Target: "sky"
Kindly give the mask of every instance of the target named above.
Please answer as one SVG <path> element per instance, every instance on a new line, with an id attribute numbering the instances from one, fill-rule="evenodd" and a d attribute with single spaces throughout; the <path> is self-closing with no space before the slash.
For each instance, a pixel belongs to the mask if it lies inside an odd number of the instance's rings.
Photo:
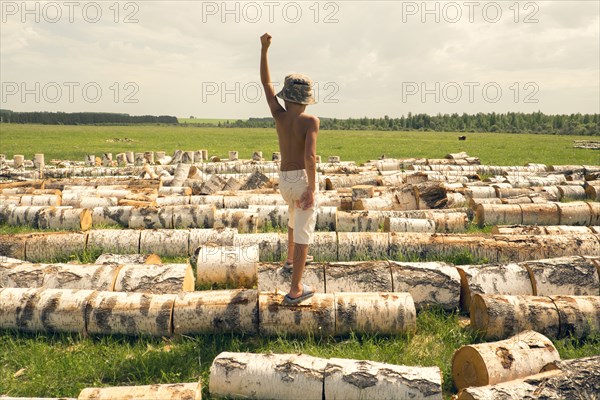
<path id="1" fill-rule="evenodd" d="M 600 113 L 600 1 L 192 1 L 0 1 L 0 108 L 16 111 L 52 111 L 73 112 L 92 111 L 230 119 L 269 116 L 259 77 L 260 35 L 268 31 L 273 37 L 269 58 L 272 79 L 278 89 L 288 73 L 304 73 L 313 79 L 318 103 L 307 110 L 321 117 L 398 117 L 411 113 L 543 112 L 549 114 Z"/>

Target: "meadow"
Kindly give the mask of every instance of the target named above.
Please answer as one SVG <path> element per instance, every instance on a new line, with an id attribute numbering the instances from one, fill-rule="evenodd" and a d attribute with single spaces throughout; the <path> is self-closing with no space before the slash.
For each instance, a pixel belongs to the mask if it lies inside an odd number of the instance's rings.
<path id="1" fill-rule="evenodd" d="M 333 357 L 363 359 L 406 365 L 439 366 L 443 372 L 445 397 L 455 393 L 450 372 L 452 353 L 461 346 L 481 341 L 468 326 L 466 316 L 433 309 L 419 313 L 417 320 L 417 331 L 414 335 L 384 336 L 311 337 L 307 338 L 218 335 L 166 338 L 111 336 L 84 336 L 77 334 L 32 334 L 10 331 L 0 331 L 0 395 L 43 397 L 76 397 L 84 387 L 132 385 L 203 381 L 203 398 L 210 398 L 207 390 L 210 364 L 216 355 L 223 351 L 302 353 L 328 358 Z M 249 158 L 253 151 L 261 150 L 267 159 L 277 148 L 276 133 L 271 129 L 204 128 L 189 126 L 57 126 L 0 124 L 0 152 L 11 158 L 13 154 L 22 154 L 31 159 L 34 153 L 45 153 L 47 163 L 52 159 L 83 160 L 85 154 L 117 153 L 127 151 L 163 151 L 207 149 L 210 155 L 226 156 L 229 150 L 238 150 L 241 158 Z M 361 162 L 381 156 L 442 158 L 448 153 L 464 151 L 489 165 L 522 165 L 526 163 L 600 165 L 600 152 L 573 148 L 573 141 L 590 137 L 488 133 L 466 133 L 467 141 L 457 141 L 458 133 L 355 131 L 320 131 L 318 153 L 324 157 L 337 154 L 341 159 Z M 553 341 L 562 358 L 573 358 L 600 354 L 600 334 L 596 334 L 583 341 L 568 339 Z M 0 233 L 15 234 L 22 230 L 2 226 Z"/>
<path id="2" fill-rule="evenodd" d="M 13 154 L 22 154 L 30 160 L 35 153 L 44 153 L 47 163 L 52 159 L 84 160 L 86 154 L 116 153 L 128 151 L 140 152 L 149 151 L 166 151 L 169 155 L 176 150 L 192 150 L 207 149 L 210 155 L 226 157 L 229 150 L 237 150 L 241 158 L 250 158 L 254 151 L 261 150 L 265 158 L 269 159 L 272 152 L 278 151 L 276 134 L 273 129 L 259 128 L 236 128 L 196 127 L 183 124 L 179 126 L 151 125 L 135 126 L 60 126 L 0 123 L 0 152 L 11 158 Z M 573 140 L 589 140 L 591 137 L 524 134 L 487 133 L 466 133 L 467 141 L 458 141 L 459 133 L 451 132 L 332 131 L 321 130 L 319 134 L 317 152 L 325 161 L 327 156 L 334 155 L 340 156 L 342 160 L 353 160 L 360 163 L 384 155 L 389 158 L 414 157 L 443 158 L 446 154 L 466 151 L 469 155 L 480 157 L 482 163 L 489 165 L 523 165 L 527 163 L 597 165 L 600 163 L 600 152 L 593 150 L 573 148 Z"/>

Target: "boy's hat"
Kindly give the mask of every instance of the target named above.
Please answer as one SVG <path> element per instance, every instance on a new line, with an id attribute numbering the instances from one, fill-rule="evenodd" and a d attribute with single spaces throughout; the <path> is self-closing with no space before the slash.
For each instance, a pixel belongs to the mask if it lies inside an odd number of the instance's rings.
<path id="1" fill-rule="evenodd" d="M 312 88 L 313 84 L 312 80 L 307 76 L 300 74 L 291 74 L 285 77 L 284 87 L 276 96 L 290 102 L 307 105 L 315 104 L 316 102 L 313 96 Z"/>

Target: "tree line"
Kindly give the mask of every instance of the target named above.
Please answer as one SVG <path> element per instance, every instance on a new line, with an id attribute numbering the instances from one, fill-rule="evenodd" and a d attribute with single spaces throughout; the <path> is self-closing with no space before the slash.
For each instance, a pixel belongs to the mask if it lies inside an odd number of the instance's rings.
<path id="1" fill-rule="evenodd" d="M 396 131 L 476 132 L 531 133 L 567 135 L 600 135 L 600 114 L 592 114 L 548 115 L 540 112 L 532 113 L 494 113 L 461 114 L 440 114 L 434 115 L 409 113 L 398 118 L 391 118 L 387 115 L 382 118 L 354 118 L 342 119 L 321 117 L 321 130 L 371 130 Z M 133 116 L 128 114 L 87 112 L 82 113 L 42 112 L 15 112 L 8 110 L 0 110 L 0 121 L 8 123 L 16 123 L 82 125 L 160 124 L 179 124 L 175 116 L 155 116 L 151 115 Z M 225 128 L 275 128 L 274 120 L 270 117 L 219 122 L 216 126 Z M 207 123 L 188 123 L 187 126 L 215 126 Z"/>
<path id="2" fill-rule="evenodd" d="M 165 124 L 178 124 L 177 118 L 173 116 L 155 116 L 151 115 L 133 116 L 128 114 L 120 113 L 82 112 L 74 113 L 52 112 L 15 112 L 8 110 L 0 110 L 0 120 L 6 123 L 10 123 L 60 125 L 112 125 L 160 123 Z"/>
<path id="3" fill-rule="evenodd" d="M 450 132 L 492 132 L 515 133 L 529 133 L 571 135 L 600 135 L 600 114 L 547 115 L 540 112 L 532 113 L 518 113 L 508 112 L 510 113 L 445 114 L 440 114 L 433 116 L 426 114 L 411 114 L 397 118 L 391 118 L 387 116 L 380 118 L 350 118 L 346 119 L 328 118 L 320 118 L 321 122 L 320 127 L 324 130 L 371 130 L 394 131 L 427 131 Z M 247 128 L 262 127 L 274 127 L 274 122 L 272 118 L 250 118 L 246 120 L 228 121 L 217 125 L 221 127 L 243 127 Z"/>

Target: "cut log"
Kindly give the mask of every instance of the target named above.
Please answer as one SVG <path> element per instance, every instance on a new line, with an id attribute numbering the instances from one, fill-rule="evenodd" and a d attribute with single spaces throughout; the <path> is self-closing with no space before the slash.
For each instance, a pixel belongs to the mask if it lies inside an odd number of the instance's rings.
<path id="1" fill-rule="evenodd" d="M 282 304 L 284 295 L 280 293 L 260 293 L 258 304 L 259 329 L 261 335 L 274 336 L 282 334 L 304 336 L 308 335 L 315 336 L 329 336 L 335 334 L 335 302 L 333 294 L 327 294 L 317 293 L 312 297 L 296 306 L 286 306 Z"/>
<path id="2" fill-rule="evenodd" d="M 248 334 L 255 334 L 258 330 L 257 290 L 225 290 L 181 293 L 176 297 L 173 312 L 173 319 L 174 335 L 219 334 L 229 333 Z"/>
<path id="3" fill-rule="evenodd" d="M 259 259 L 262 261 L 278 261 L 287 255 L 287 241 L 285 248 L 283 248 L 279 234 L 275 233 L 260 233 L 258 234 L 237 234 L 233 240 L 233 245 L 239 247 L 245 247 L 255 245 L 259 245 Z M 284 240 L 287 240 L 287 233 L 286 235 Z"/>
<path id="4" fill-rule="evenodd" d="M 353 202 L 353 210 L 390 210 L 394 208 L 394 202 L 393 198 L 385 196 L 378 196 L 380 197 L 367 198 L 363 198 Z"/>
<path id="5" fill-rule="evenodd" d="M 8 225 L 15 226 L 25 226 L 38 227 L 39 213 L 43 210 L 47 208 L 47 206 L 19 206 L 6 209 L 6 213 L 10 213 L 3 218 Z"/>
<path id="6" fill-rule="evenodd" d="M 155 254 L 121 254 L 103 253 L 96 259 L 95 264 L 145 264 L 158 265 L 162 264 L 161 258 Z"/>
<path id="7" fill-rule="evenodd" d="M 374 186 L 372 185 L 356 185 L 352 187 L 352 200 L 353 202 L 358 200 L 361 199 L 369 198 L 373 198 L 374 194 Z"/>
<path id="8" fill-rule="evenodd" d="M 175 171 L 174 178 L 170 185 L 173 187 L 181 187 L 182 185 L 188 177 L 190 169 L 190 164 L 180 163 L 177 167 Z"/>
<path id="9" fill-rule="evenodd" d="M 520 265 L 525 267 L 529 272 L 534 289 L 534 295 L 542 296 L 559 295 L 581 295 L 596 296 L 600 295 L 600 281 L 597 269 L 591 260 L 578 256 L 567 257 L 521 262 Z"/>
<path id="10" fill-rule="evenodd" d="M 42 229 L 73 230 L 89 230 L 92 225 L 92 214 L 89 209 L 81 208 L 83 209 L 61 208 L 50 207 L 41 211 L 38 215 L 38 227 Z"/>
<path id="11" fill-rule="evenodd" d="M 203 184 L 200 194 L 205 195 L 211 195 L 220 190 L 227 184 L 227 180 L 219 175 L 214 174 L 210 179 Z"/>
<path id="12" fill-rule="evenodd" d="M 406 292 L 410 293 L 414 301 L 415 307 L 419 310 L 425 309 L 429 307 L 440 307 L 446 310 L 456 310 L 459 305 L 459 301 L 461 290 L 461 278 L 456 268 L 449 264 L 438 262 L 425 262 L 415 263 L 390 261 L 393 286 L 393 292 Z"/>
<path id="13" fill-rule="evenodd" d="M 282 263 L 259 263 L 257 267 L 258 273 L 258 292 L 286 292 L 290 289 L 292 271 L 282 267 Z M 302 277 L 302 283 L 303 283 L 313 288 L 316 292 L 323 293 L 325 292 L 324 264 L 307 264 Z"/>
<path id="14" fill-rule="evenodd" d="M 416 329 L 416 311 L 412 296 L 408 293 L 334 293 L 335 307 L 335 335 L 346 335 L 353 332 L 361 334 L 376 334 L 393 335 L 414 333 Z"/>
<path id="15" fill-rule="evenodd" d="M 172 323 L 173 307 L 176 295 L 154 295 L 139 293 L 109 292 L 96 292 L 95 296 L 89 301 L 86 310 L 87 329 L 89 334 L 117 334 L 166 336 L 172 334 Z"/>
<path id="16" fill-rule="evenodd" d="M 522 295 L 535 295 L 534 285 L 531 276 L 525 266 L 512 263 L 507 264 L 493 265 L 464 265 L 456 267 L 460 275 L 461 282 L 460 301 L 461 309 L 466 312 L 470 312 L 472 297 L 476 294 L 499 294 Z"/>
<path id="17" fill-rule="evenodd" d="M 582 186 L 567 185 L 558 186 L 559 199 L 563 199 L 584 200 L 587 196 L 585 190 Z"/>
<path id="18" fill-rule="evenodd" d="M 319 206 L 316 211 L 316 218 L 315 229 L 317 230 L 330 231 L 335 232 L 337 229 L 337 216 L 338 208 L 334 206 Z"/>
<path id="19" fill-rule="evenodd" d="M 173 229 L 173 207 L 137 207 L 133 209 L 132 208 L 129 220 L 129 228 L 136 229 Z"/>
<path id="20" fill-rule="evenodd" d="M 64 260 L 68 260 L 72 257 L 75 257 L 86 249 L 87 234 L 79 233 L 54 233 L 52 234 L 33 235 L 26 240 L 25 260 L 33 262 L 52 262 Z"/>
<path id="21" fill-rule="evenodd" d="M 559 211 L 559 225 L 565 225 L 588 226 L 591 224 L 592 214 L 592 210 L 589 205 L 585 202 L 572 202 L 568 203 L 556 203 L 558 207 Z"/>
<path id="22" fill-rule="evenodd" d="M 333 358 L 328 361 L 325 371 L 324 388 L 324 398 L 328 399 L 347 400 L 375 399 L 382 400 L 411 399 L 425 399 L 432 400 L 443 399 L 441 370 L 437 367 L 418 367 L 386 364 L 372 361 L 341 359 Z"/>
<path id="23" fill-rule="evenodd" d="M 259 259 L 259 249 L 258 245 L 253 245 L 249 246 L 201 246 L 197 258 L 197 285 L 206 284 L 225 283 L 234 287 L 240 287 L 251 288 L 257 283 L 257 266 Z"/>
<path id="24" fill-rule="evenodd" d="M 490 386 L 466 388 L 459 392 L 458 400 L 497 400 L 546 399 L 595 399 L 600 388 L 600 376 L 597 372 L 600 367 L 600 356 L 579 359 L 553 362 L 563 367 L 563 371 L 551 369 L 528 377 Z M 570 364 L 567 368 L 566 363 Z"/>
<path id="25" fill-rule="evenodd" d="M 122 265 L 115 280 L 114 291 L 162 294 L 185 292 L 193 291 L 195 287 L 193 270 L 189 264 L 142 265 L 136 264 Z"/>
<path id="26" fill-rule="evenodd" d="M 58 194 L 31 195 L 25 195 L 21 196 L 21 200 L 20 205 L 23 206 L 62 206 L 62 198 L 60 193 Z"/>
<path id="27" fill-rule="evenodd" d="M 338 247 L 337 252 L 339 261 L 359 260 L 384 259 L 388 258 L 389 240 L 389 233 L 355 232 L 338 232 Z"/>
<path id="28" fill-rule="evenodd" d="M 520 204 L 522 215 L 522 225 L 559 225 L 561 224 L 558 206 L 556 203 L 539 203 L 537 204 Z"/>
<path id="29" fill-rule="evenodd" d="M 384 232 L 427 232 L 432 233 L 436 231 L 436 226 L 434 221 L 426 219 L 415 219 L 386 217 L 384 221 Z"/>
<path id="30" fill-rule="evenodd" d="M 225 208 L 214 211 L 214 228 L 235 228 L 240 233 L 257 233 L 257 224 L 258 226 L 256 215 L 250 212 L 246 209 L 231 209 Z"/>
<path id="31" fill-rule="evenodd" d="M 265 175 L 258 171 L 251 174 L 243 185 L 242 184 L 241 190 L 251 190 L 268 187 L 270 186 L 270 179 Z"/>
<path id="32" fill-rule="evenodd" d="M 97 251 L 120 254 L 140 254 L 140 231 L 132 230 L 121 230 L 107 229 L 105 230 L 92 230 L 88 233 L 87 248 L 88 251 Z"/>
<path id="33" fill-rule="evenodd" d="M 173 229 L 193 228 L 208 228 L 213 227 L 215 220 L 215 205 L 188 205 L 184 206 L 172 207 Z"/>
<path id="34" fill-rule="evenodd" d="M 535 331 L 523 331 L 512 337 L 501 341 L 462 346 L 454 354 L 452 360 L 452 375 L 455 386 L 460 390 L 466 387 L 492 385 L 536 374 L 547 364 L 560 359 L 560 355 L 550 339 Z"/>
<path id="35" fill-rule="evenodd" d="M 278 206 L 256 205 L 249 205 L 248 211 L 256 215 L 258 228 L 262 228 L 268 226 L 274 228 L 280 228 L 287 227 L 289 219 L 288 212 L 288 206 Z M 320 212 L 321 208 L 317 211 Z"/>
<path id="36" fill-rule="evenodd" d="M 560 337 L 572 337 L 580 339 L 584 339 L 593 333 L 600 332 L 600 296 L 550 296 L 557 308 L 560 319 Z"/>
<path id="37" fill-rule="evenodd" d="M 41 288 L 35 289 L 5 288 L 0 291 L 0 329 L 13 329 L 32 332 L 75 332 L 86 333 L 86 321 L 84 317 L 84 312 L 88 303 L 92 300 L 97 292 L 90 290 L 75 290 L 45 289 Z"/>
<path id="38" fill-rule="evenodd" d="M 7 257 L 25 260 L 26 236 L 22 235 L 5 234 L 0 236 L 0 258 Z"/>
<path id="39" fill-rule="evenodd" d="M 477 206 L 476 213 L 476 219 L 479 227 L 496 225 L 518 225 L 522 224 L 523 219 L 521 207 L 517 204 L 481 204 Z"/>
<path id="40" fill-rule="evenodd" d="M 588 184 L 585 189 L 586 194 L 588 199 L 592 201 L 600 202 L 600 184 L 594 184 L 596 185 Z"/>
<path id="41" fill-rule="evenodd" d="M 107 225 L 119 225 L 124 227 L 128 227 L 131 213 L 134 207 L 132 206 L 109 206 L 105 207 L 97 207 L 92 209 L 92 226 Z"/>
<path id="42" fill-rule="evenodd" d="M 164 229 L 162 230 L 142 230 L 140 236 L 140 244 L 139 253 L 148 253 L 152 252 L 165 257 L 180 257 L 189 255 L 189 248 L 190 230 L 172 230 Z"/>
<path id="43" fill-rule="evenodd" d="M 390 272 L 390 267 L 386 261 L 376 261 L 362 262 L 338 262 L 325 264 L 324 268 L 326 287 L 327 293 L 344 292 L 392 292 L 392 276 Z"/>
<path id="44" fill-rule="evenodd" d="M 300 354 L 260 354 L 223 352 L 214 359 L 210 370 L 209 389 L 211 396 L 229 398 L 238 398 L 308 400 L 320 400 L 324 398 L 323 391 L 324 374 L 327 360 Z"/>
<path id="45" fill-rule="evenodd" d="M 86 388 L 81 391 L 77 400 L 106 400 L 125 399 L 148 400 L 179 400 L 183 399 L 188 400 L 202 400 L 201 389 L 201 382 L 191 383 L 159 384 L 144 386 L 134 386 L 95 388 Z"/>
<path id="46" fill-rule="evenodd" d="M 378 214 L 374 214 L 368 211 L 356 211 L 346 212 L 340 211 L 337 215 L 337 232 L 378 232 L 384 223 L 385 218 Z"/>
<path id="47" fill-rule="evenodd" d="M 225 246 L 230 246 L 234 245 L 234 237 L 236 237 L 237 231 L 233 229 L 190 229 L 189 234 L 189 255 L 196 254 L 200 246 L 206 245 Z M 257 242 L 251 243 L 250 242 L 246 244 L 254 244 Z M 193 261 L 191 265 L 194 265 Z"/>
<path id="48" fill-rule="evenodd" d="M 477 294 L 473 296 L 470 310 L 471 326 L 475 331 L 480 333 L 486 340 L 501 340 L 524 330 L 534 330 L 552 338 L 559 338 L 560 325 L 559 314 L 553 301 L 549 297 L 534 296 L 489 295 Z"/>

